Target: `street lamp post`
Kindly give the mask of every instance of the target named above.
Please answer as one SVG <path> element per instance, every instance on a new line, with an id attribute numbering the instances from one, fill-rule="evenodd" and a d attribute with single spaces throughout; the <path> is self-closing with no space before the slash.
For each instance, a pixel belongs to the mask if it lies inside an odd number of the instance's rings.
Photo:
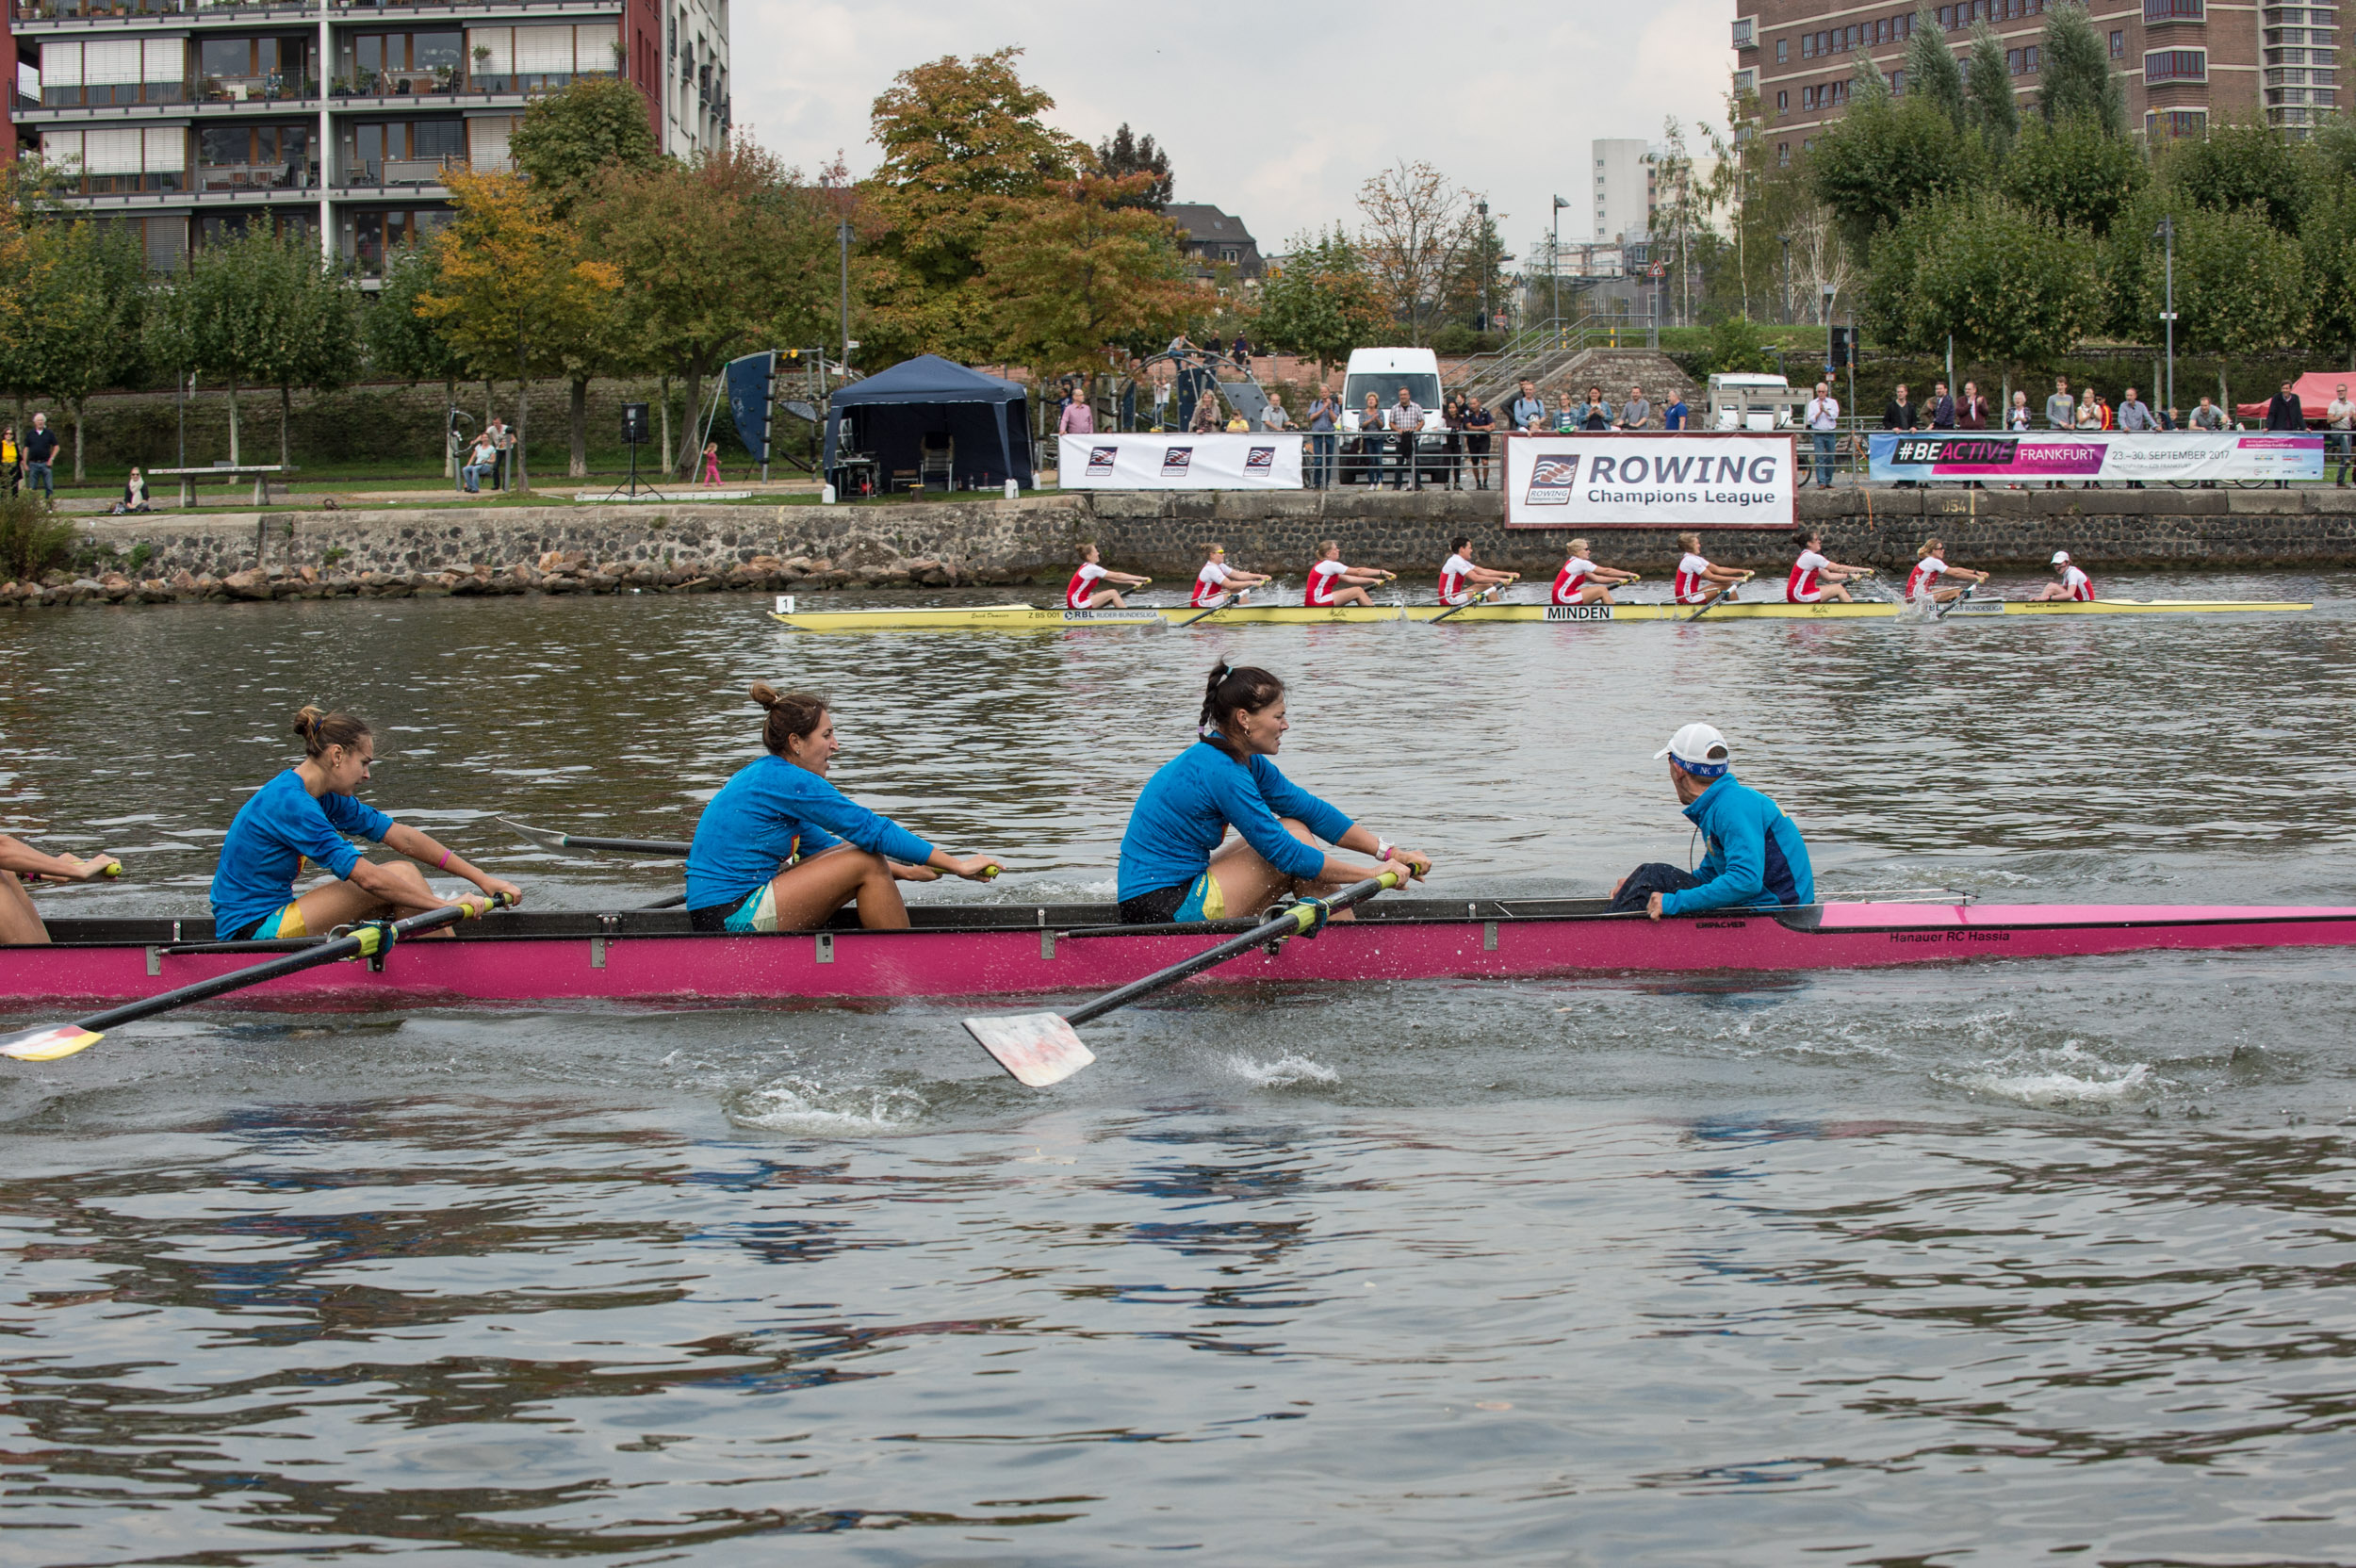
<path id="1" fill-rule="evenodd" d="M 846 370 L 852 345 L 849 336 L 848 293 L 848 260 L 853 230 L 846 217 L 838 224 L 838 237 L 841 257 L 840 320 L 843 365 Z"/>
<path id="2" fill-rule="evenodd" d="M 2163 217 L 2154 236 L 2164 241 L 2165 294 L 2162 317 L 2166 335 L 2167 371 L 2164 407 L 2173 409 L 2175 405 L 2173 387 L 2173 324 L 2176 318 L 2172 302 L 2172 245 L 2174 230 L 2173 220 L 2171 215 Z"/>
<path id="3" fill-rule="evenodd" d="M 1481 285 L 1480 331 L 1485 335 L 1489 329 L 1490 314 L 1489 300 L 1490 279 L 1494 268 L 1489 250 L 1489 205 L 1484 200 L 1477 204 L 1481 223 L 1479 243 L 1481 268 Z"/>
<path id="4" fill-rule="evenodd" d="M 1779 234 L 1778 238 L 1782 248 L 1783 274 L 1783 302 L 1785 316 L 1785 324 L 1791 324 L 1792 317 L 1790 248 L 1791 240 L 1789 234 Z"/>
<path id="5" fill-rule="evenodd" d="M 1560 333 L 1560 306 L 1559 292 L 1560 211 L 1570 204 L 1558 194 L 1552 198 L 1552 234 L 1549 257 L 1551 314 L 1556 324 L 1556 331 Z"/>

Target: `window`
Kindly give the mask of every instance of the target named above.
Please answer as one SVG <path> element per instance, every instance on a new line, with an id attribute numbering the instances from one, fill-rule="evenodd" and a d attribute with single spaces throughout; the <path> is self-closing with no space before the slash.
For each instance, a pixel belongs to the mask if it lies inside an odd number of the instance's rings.
<path id="1" fill-rule="evenodd" d="M 1859 45 L 1859 29 L 1853 25 L 1843 29 L 1843 49 L 1848 52 L 1854 52 Z"/>
<path id="2" fill-rule="evenodd" d="M 2172 21 L 2204 21 L 2204 0 L 2144 0 L 2144 19 L 2148 24 Z"/>
<path id="3" fill-rule="evenodd" d="M 1791 148 L 1788 142 L 1778 143 L 1777 150 L 1777 161 L 1778 167 L 1789 167 L 1791 159 Z"/>
<path id="4" fill-rule="evenodd" d="M 183 128 L 133 127 L 48 132 L 42 139 L 41 151 L 46 159 L 58 165 L 78 166 L 80 190 L 94 194 L 184 190 L 188 133 Z"/>
<path id="5" fill-rule="evenodd" d="M 2123 30 L 2113 30 L 2110 35 L 2109 55 L 2112 59 L 2120 59 L 2125 57 L 2125 34 Z"/>
<path id="6" fill-rule="evenodd" d="M 2036 74 L 2041 69 L 2041 45 L 2030 45 L 2025 50 L 2025 74 Z"/>
<path id="7" fill-rule="evenodd" d="M 617 24 L 611 22 L 582 24 L 474 27 L 466 30 L 466 44 L 472 70 L 471 86 L 478 91 L 523 93 L 561 88 L 579 76 L 614 74 Z M 682 79 L 692 79 L 693 43 L 680 53 Z"/>
<path id="8" fill-rule="evenodd" d="M 344 184 L 368 186 L 440 184 L 440 168 L 443 162 L 463 160 L 466 153 L 466 126 L 461 119 L 450 118 L 427 121 L 362 122 L 349 128 L 344 140 Z"/>
<path id="9" fill-rule="evenodd" d="M 1813 110 L 1817 106 L 1818 89 L 1812 85 L 1802 89 L 1802 110 Z"/>
<path id="10" fill-rule="evenodd" d="M 1886 20 L 1877 19 L 1873 24 L 1873 41 L 1877 46 L 1888 41 L 1888 24 Z"/>
<path id="11" fill-rule="evenodd" d="M 119 105 L 177 103 L 185 98 L 186 53 L 184 39 L 129 39 L 42 43 L 41 47 L 41 106 L 98 106 Z"/>
<path id="12" fill-rule="evenodd" d="M 356 212 L 345 220 L 346 254 L 362 276 L 382 276 L 386 254 L 403 245 L 422 242 L 448 222 L 452 215 L 448 210 L 421 209 Z"/>
<path id="13" fill-rule="evenodd" d="M 1816 53 L 1816 35 L 1812 33 L 1802 36 L 1802 56 L 1803 59 L 1814 57 Z"/>
<path id="14" fill-rule="evenodd" d="M 510 144 L 514 130 L 521 122 L 519 117 L 492 116 L 471 118 L 466 122 L 469 168 L 479 172 L 513 171 Z"/>
<path id="15" fill-rule="evenodd" d="M 1913 19 L 1913 12 L 1906 12 L 1900 15 L 1896 20 L 1896 38 L 1902 41 L 1910 38 Z"/>
<path id="16" fill-rule="evenodd" d="M 346 39 L 338 71 L 351 93 L 391 96 L 456 91 L 465 82 L 466 37 L 460 30 L 452 29 L 406 33 L 364 33 Z"/>
<path id="17" fill-rule="evenodd" d="M 1789 113 L 1789 90 L 1778 90 L 1776 97 L 1776 110 L 1779 115 Z"/>
<path id="18" fill-rule="evenodd" d="M 196 51 L 196 97 L 207 102 L 240 102 L 254 99 L 305 98 L 314 94 L 312 40 L 299 36 L 210 37 L 191 41 Z"/>
<path id="19" fill-rule="evenodd" d="M 1955 8 L 1951 6 L 1939 7 L 1937 14 L 1939 23 L 1942 29 L 1951 30 L 1955 27 Z"/>
<path id="20" fill-rule="evenodd" d="M 1775 48 L 1775 58 L 1778 64 L 1788 62 L 1789 57 L 1789 38 L 1784 38 L 1776 40 Z"/>
<path id="21" fill-rule="evenodd" d="M 1906 89 L 1906 72 L 1902 69 L 1896 69 L 1890 74 L 1890 83 L 1893 97 L 1903 95 Z"/>
<path id="22" fill-rule="evenodd" d="M 312 183 L 316 172 L 311 160 L 312 130 L 308 125 L 205 125 L 196 129 L 196 188 L 206 190 L 300 188 Z"/>
<path id="23" fill-rule="evenodd" d="M 277 209 L 239 210 L 204 214 L 196 223 L 196 238 L 199 249 L 243 237 L 250 231 L 273 233 L 289 241 L 300 238 L 316 253 L 317 242 L 316 208 L 289 207 Z"/>
<path id="24" fill-rule="evenodd" d="M 2206 81 L 2206 50 L 2190 49 L 2148 52 L 2143 58 L 2146 82 L 2181 81 Z"/>

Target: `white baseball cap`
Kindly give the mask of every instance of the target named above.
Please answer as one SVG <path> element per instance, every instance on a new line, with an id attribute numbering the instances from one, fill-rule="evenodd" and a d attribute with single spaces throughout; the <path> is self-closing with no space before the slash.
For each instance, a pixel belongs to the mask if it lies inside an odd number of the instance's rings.
<path id="1" fill-rule="evenodd" d="M 2051 564 L 2056 565 L 2070 564 L 2070 558 L 2067 551 L 2058 551 L 2053 556 Z"/>
<path id="2" fill-rule="evenodd" d="M 1712 727 L 1703 723 L 1691 723 L 1678 729 L 1663 749 L 1654 754 L 1656 760 L 1665 757 L 1672 758 L 1688 773 L 1699 777 L 1714 777 L 1725 774 L 1730 764 L 1729 749 L 1722 734 Z"/>

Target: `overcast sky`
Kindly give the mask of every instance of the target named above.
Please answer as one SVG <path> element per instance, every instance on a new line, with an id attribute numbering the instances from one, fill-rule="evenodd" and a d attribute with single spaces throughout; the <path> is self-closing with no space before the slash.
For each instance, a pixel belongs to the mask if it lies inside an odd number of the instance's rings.
<path id="1" fill-rule="evenodd" d="M 732 7 L 731 74 L 736 126 L 811 174 L 842 147 L 855 173 L 872 171 L 878 150 L 867 139 L 870 105 L 898 71 L 949 54 L 972 56 L 1010 44 L 1025 49 L 1021 74 L 1056 100 L 1049 121 L 1092 145 L 1124 121 L 1169 150 L 1181 201 L 1209 203 L 1239 215 L 1267 253 L 1280 252 L 1291 236 L 1338 220 L 1356 227 L 1355 193 L 1366 177 L 1401 158 L 1427 161 L 1491 201 L 1509 248 L 1520 255 L 1546 228 L 1556 191 L 1575 203 L 1562 214 L 1563 239 L 1588 238 L 1589 143 L 1606 136 L 1660 139 L 1663 117 L 1719 118 L 1731 63 L 1727 0 L 1559 0 L 1537 8 L 1409 6 L 1225 8 L 1203 12 L 1035 0 L 968 0 L 957 6 L 872 0 L 855 7 L 797 0 L 740 0 Z"/>

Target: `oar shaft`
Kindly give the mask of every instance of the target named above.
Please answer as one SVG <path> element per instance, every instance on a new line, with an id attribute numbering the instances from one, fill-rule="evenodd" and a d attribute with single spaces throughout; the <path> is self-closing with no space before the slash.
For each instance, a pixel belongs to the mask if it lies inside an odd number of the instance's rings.
<path id="1" fill-rule="evenodd" d="M 691 844 L 681 841 L 649 841 L 564 835 L 560 847 L 621 852 L 683 858 L 691 852 Z"/>
<path id="2" fill-rule="evenodd" d="M 1074 1026 L 1104 1015 L 1241 955 L 1278 936 L 1306 931 L 1315 919 L 1314 910 L 1306 904 L 1298 906 L 1243 934 L 1170 968 L 1116 989 L 1063 1016 L 1067 1022 Z M 1357 883 L 1323 901 L 1328 910 L 1342 910 L 1395 885 L 1397 873 L 1386 871 L 1378 876 Z"/>
<path id="3" fill-rule="evenodd" d="M 121 1025 L 372 950 L 378 939 L 376 932 L 366 930 L 123 1005 L 78 1021 L 78 1027 L 99 1035 Z M 466 917 L 468 906 L 453 905 L 405 919 L 392 926 L 397 937 L 404 938 L 434 930 Z"/>

